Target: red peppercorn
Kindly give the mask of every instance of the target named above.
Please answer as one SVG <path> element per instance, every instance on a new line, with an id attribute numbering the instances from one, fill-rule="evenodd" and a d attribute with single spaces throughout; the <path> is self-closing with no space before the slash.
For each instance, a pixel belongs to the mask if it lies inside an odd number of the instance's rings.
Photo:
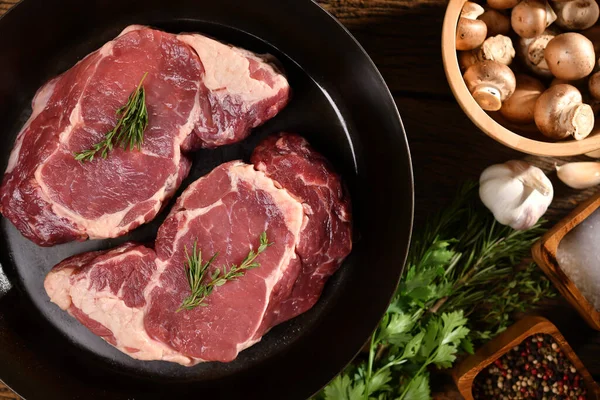
<path id="1" fill-rule="evenodd" d="M 523 351 L 520 353 L 521 357 L 526 357 L 527 355 L 528 354 L 524 351 Z"/>
<path id="2" fill-rule="evenodd" d="M 530 368 L 530 366 L 528 363 L 524 365 L 524 369 L 527 370 L 531 369 Z"/>
<path id="3" fill-rule="evenodd" d="M 538 373 L 537 369 L 533 368 L 531 371 L 531 374 L 536 375 L 537 375 L 537 371 Z"/>
<path id="4" fill-rule="evenodd" d="M 549 380 L 548 379 L 548 375 L 543 375 L 542 379 L 545 381 Z"/>
<path id="5" fill-rule="evenodd" d="M 563 381 L 568 381 L 569 380 L 567 374 L 564 374 L 563 379 Z"/>
<path id="6" fill-rule="evenodd" d="M 543 344 L 542 342 L 537 342 L 537 347 L 540 348 L 544 345 Z"/>
<path id="7" fill-rule="evenodd" d="M 525 388 L 521 388 L 520 391 L 521 393 L 525 393 L 526 391 L 526 389 Z"/>
<path id="8" fill-rule="evenodd" d="M 494 363 L 497 367 L 502 369 L 502 364 L 500 360 L 499 359 L 494 362 Z"/>
<path id="9" fill-rule="evenodd" d="M 546 368 L 546 374 L 550 377 L 552 377 L 554 374 L 554 372 L 550 369 Z"/>
<path id="10" fill-rule="evenodd" d="M 577 400 L 586 400 L 584 396 L 580 395 Z"/>

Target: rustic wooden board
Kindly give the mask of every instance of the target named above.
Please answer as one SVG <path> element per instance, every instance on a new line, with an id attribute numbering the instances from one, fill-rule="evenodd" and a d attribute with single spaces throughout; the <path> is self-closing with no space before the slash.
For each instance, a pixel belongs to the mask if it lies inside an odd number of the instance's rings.
<path id="1" fill-rule="evenodd" d="M 416 194 L 415 227 L 419 228 L 428 213 L 443 206 L 451 199 L 458 186 L 468 179 L 477 179 L 484 167 L 514 158 L 525 159 L 550 172 L 556 163 L 585 158 L 542 158 L 524 155 L 504 147 L 481 133 L 464 114 L 452 96 L 443 71 L 440 40 L 446 0 L 318 0 L 321 5 L 340 20 L 355 36 L 371 56 L 389 85 L 405 124 L 410 144 L 415 172 Z M 560 299 L 550 305 L 546 313 L 558 327 L 596 379 L 600 379 L 600 335 L 589 328 L 573 309 Z M 553 222 L 557 222 L 583 200 L 598 190 L 574 191 L 557 182 L 556 174 L 549 174 L 555 186 L 555 199 L 546 216 Z M 448 377 L 441 376 L 434 379 L 438 392 L 435 397 L 441 399 L 461 399 Z M 16 4 L 18 0 L 0 0 L 0 15 Z M 0 386 L 0 400 L 19 398 Z"/>

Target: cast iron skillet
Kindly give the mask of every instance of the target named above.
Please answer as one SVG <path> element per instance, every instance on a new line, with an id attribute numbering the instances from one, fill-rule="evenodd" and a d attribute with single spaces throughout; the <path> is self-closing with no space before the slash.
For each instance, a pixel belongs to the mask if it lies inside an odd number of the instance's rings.
<path id="1" fill-rule="evenodd" d="M 305 0 L 92 0 L 25 0 L 0 20 L 0 131 L 1 135 L 0 168 L 5 166 L 16 135 L 30 112 L 30 101 L 39 86 L 109 40 L 130 24 L 148 24 L 171 32 L 198 31 L 257 52 L 269 52 L 278 57 L 287 72 L 295 96 L 288 107 L 241 144 L 195 153 L 194 168 L 180 190 L 224 161 L 248 157 L 259 139 L 282 130 L 301 133 L 333 162 L 348 184 L 353 201 L 355 224 L 355 248 L 338 273 L 330 280 L 319 303 L 309 312 L 271 330 L 260 343 L 241 353 L 237 360 L 228 364 L 204 363 L 190 369 L 169 363 L 136 361 L 118 352 L 49 302 L 41 283 L 49 269 L 62 258 L 87 250 L 111 247 L 126 240 L 152 241 L 163 216 L 123 238 L 40 248 L 22 237 L 8 221 L 2 219 L 0 237 L 0 323 L 0 378 L 27 399 L 179 399 L 193 397 L 256 399 L 306 399 L 337 374 L 361 348 L 382 315 L 401 275 L 411 232 L 413 205 L 412 175 L 409 152 L 401 121 L 391 95 L 373 63 L 349 33 L 315 3 Z"/>

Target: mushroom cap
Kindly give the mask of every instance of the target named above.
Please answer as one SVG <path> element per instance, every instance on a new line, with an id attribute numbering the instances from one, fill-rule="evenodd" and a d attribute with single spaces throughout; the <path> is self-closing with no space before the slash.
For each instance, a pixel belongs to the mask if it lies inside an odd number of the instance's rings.
<path id="1" fill-rule="evenodd" d="M 519 0 L 488 0 L 487 3 L 488 6 L 494 9 L 500 10 L 513 8 L 514 7 L 521 1 Z"/>
<path id="2" fill-rule="evenodd" d="M 458 22 L 456 33 L 456 50 L 471 50 L 480 46 L 486 38 L 487 32 L 487 26 L 483 21 L 465 18 L 460 18 Z"/>
<path id="3" fill-rule="evenodd" d="M 566 84 L 558 84 L 547 89 L 538 99 L 535 106 L 534 114 L 534 118 L 537 128 L 546 136 L 555 139 L 562 139 L 572 135 L 578 140 L 585 138 L 590 133 L 593 128 L 594 122 L 594 115 L 592 109 L 589 105 L 582 103 L 582 98 L 581 94 L 574 86 Z"/>
<path id="4" fill-rule="evenodd" d="M 545 90 L 545 86 L 542 82 L 535 78 L 525 74 L 516 74 L 516 88 L 513 94 L 503 102 L 500 112 L 503 117 L 512 122 L 520 124 L 534 123 L 534 113 L 536 101 Z"/>
<path id="5" fill-rule="evenodd" d="M 552 10 L 544 0 L 523 0 L 513 8 L 511 15 L 511 24 L 513 29 L 520 37 L 527 38 L 533 38 L 543 33 L 547 26 L 551 24 L 556 17 L 556 16 Z"/>
<path id="6" fill-rule="evenodd" d="M 478 104 L 485 110 L 492 111 L 496 111 L 500 109 L 503 101 L 512 95 L 516 86 L 516 82 L 515 75 L 509 67 L 496 61 L 485 60 L 477 63 L 468 68 L 463 77 L 466 84 L 469 90 Z"/>
<path id="7" fill-rule="evenodd" d="M 544 52 L 545 59 L 551 72 L 556 78 L 568 80 L 576 80 L 584 77 L 590 74 L 593 70 L 596 62 L 594 48 L 592 42 L 584 36 L 578 33 L 570 32 L 561 34 L 553 38 L 547 45 Z"/>
<path id="8" fill-rule="evenodd" d="M 520 38 L 518 44 L 518 50 L 520 56 L 527 68 L 537 75 L 544 77 L 550 77 L 552 76 L 545 59 L 544 53 L 547 45 L 559 32 L 552 27 L 549 27 L 540 35 L 533 38 Z"/>
<path id="9" fill-rule="evenodd" d="M 484 8 L 478 4 L 473 2 L 468 1 L 462 6 L 460 17 L 463 18 L 472 19 L 474 20 L 484 13 Z"/>
<path id="10" fill-rule="evenodd" d="M 600 72 L 596 72 L 589 78 L 588 85 L 589 91 L 591 96 L 598 100 L 600 100 Z"/>
<path id="11" fill-rule="evenodd" d="M 506 65 L 510 65 L 515 55 L 515 50 L 513 46 L 512 41 L 509 37 L 502 35 L 496 35 L 488 38 L 484 41 L 480 49 L 478 58 L 481 60 L 491 60 L 499 62 Z"/>
<path id="12" fill-rule="evenodd" d="M 556 24 L 564 29 L 571 30 L 581 30 L 589 28 L 597 22 L 600 14 L 600 9 L 596 1 L 597 0 L 574 0 L 566 2 L 556 2 L 554 6 L 557 16 Z"/>
<path id="13" fill-rule="evenodd" d="M 487 9 L 478 19 L 485 22 L 487 27 L 487 36 L 508 35 L 510 31 L 510 18 L 498 11 L 493 9 Z"/>

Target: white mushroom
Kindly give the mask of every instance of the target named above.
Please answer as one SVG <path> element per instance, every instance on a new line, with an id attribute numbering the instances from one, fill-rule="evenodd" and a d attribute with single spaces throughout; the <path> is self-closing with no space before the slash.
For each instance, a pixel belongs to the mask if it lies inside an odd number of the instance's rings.
<path id="1" fill-rule="evenodd" d="M 488 38 L 484 41 L 478 53 L 478 59 L 482 61 L 485 60 L 490 60 L 499 62 L 506 65 L 510 65 L 515 55 L 515 50 L 511 40 L 509 37 L 502 35 L 496 35 Z"/>
<path id="2" fill-rule="evenodd" d="M 566 138 L 572 135 L 576 140 L 580 140 L 589 135 L 593 128 L 594 124 L 594 116 L 592 108 L 587 104 L 583 104 L 581 93 L 573 86 L 566 84 L 560 84 L 547 89 L 538 99 L 535 106 L 534 117 L 535 122 L 541 133 L 548 137 L 555 139 L 561 139 Z"/>
<path id="3" fill-rule="evenodd" d="M 514 31 L 520 36 L 526 38 L 533 38 L 543 33 L 546 28 L 556 20 L 556 15 L 548 3 L 543 0 L 523 0 L 513 8 L 511 15 L 511 24 Z"/>
<path id="4" fill-rule="evenodd" d="M 547 29 L 540 35 L 533 38 L 520 38 L 518 47 L 519 55 L 528 69 L 537 75 L 543 77 L 551 77 L 552 75 L 549 69 L 544 56 L 545 49 L 547 45 L 558 33 L 554 28 L 551 27 Z"/>
<path id="5" fill-rule="evenodd" d="M 578 33 L 570 32 L 561 34 L 553 38 L 547 45 L 544 52 L 544 56 L 549 69 L 556 78 L 568 80 L 576 80 L 584 77 L 590 74 L 593 70 L 596 62 L 594 48 L 592 42 L 584 36 Z"/>
<path id="6" fill-rule="evenodd" d="M 475 64 L 468 68 L 463 77 L 468 88 L 476 101 L 484 110 L 491 111 L 497 111 L 501 108 L 502 102 L 512 95 L 516 86 L 515 76 L 509 67 L 496 61 L 483 61 Z"/>
<path id="7" fill-rule="evenodd" d="M 492 9 L 487 9 L 478 19 L 484 21 L 487 27 L 487 36 L 508 35 L 510 31 L 510 18 L 502 13 L 496 10 Z"/>
<path id="8" fill-rule="evenodd" d="M 600 10 L 596 0 L 573 0 L 569 1 L 556 1 L 553 7 L 557 15 L 556 24 L 566 30 L 581 30 L 589 28 L 597 22 L 600 14 Z"/>
<path id="9" fill-rule="evenodd" d="M 465 71 L 472 65 L 480 61 L 478 57 L 478 50 L 471 50 L 467 51 L 458 51 L 457 54 L 459 64 L 461 71 Z"/>
<path id="10" fill-rule="evenodd" d="M 534 111 L 537 100 L 545 90 L 545 86 L 537 79 L 525 74 L 516 74 L 516 88 L 513 94 L 503 102 L 500 112 L 503 117 L 512 122 L 520 124 L 534 123 Z"/>
<path id="11" fill-rule="evenodd" d="M 485 12 L 482 7 L 475 3 L 467 1 L 463 7 L 457 26 L 456 35 L 456 50 L 471 50 L 480 46 L 486 38 L 487 32 L 487 28 L 486 23 L 476 18 Z"/>
<path id="12" fill-rule="evenodd" d="M 514 7 L 522 0 L 488 0 L 487 5 L 491 8 L 499 10 L 509 9 Z"/>

